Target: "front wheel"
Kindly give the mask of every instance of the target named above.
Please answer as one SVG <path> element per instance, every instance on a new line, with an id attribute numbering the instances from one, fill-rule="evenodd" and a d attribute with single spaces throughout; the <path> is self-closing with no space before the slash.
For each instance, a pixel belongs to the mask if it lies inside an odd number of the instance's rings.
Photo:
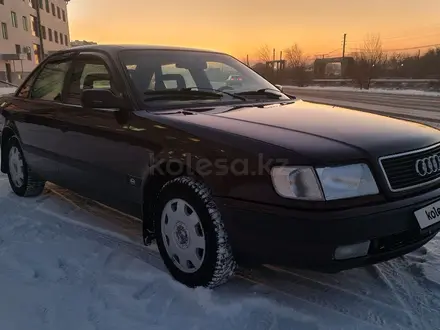
<path id="1" fill-rule="evenodd" d="M 189 177 L 180 177 L 170 181 L 164 185 L 158 197 L 158 202 L 155 208 L 155 228 L 158 246 L 165 264 L 173 277 L 180 282 L 190 287 L 196 287 L 200 286 L 212 288 L 225 283 L 234 273 L 236 265 L 220 213 L 211 196 L 209 189 L 203 184 Z"/>
<path id="2" fill-rule="evenodd" d="M 28 197 L 40 195 L 44 191 L 45 181 L 41 179 L 34 173 L 31 170 L 24 158 L 22 149 L 18 140 L 15 136 L 8 140 L 6 153 L 8 164 L 8 170 L 7 172 L 10 185 L 15 194 L 22 197 Z"/>

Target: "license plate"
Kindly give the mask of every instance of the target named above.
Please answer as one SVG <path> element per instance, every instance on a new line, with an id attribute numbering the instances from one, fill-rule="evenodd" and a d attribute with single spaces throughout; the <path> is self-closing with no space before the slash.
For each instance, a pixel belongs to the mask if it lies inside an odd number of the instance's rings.
<path id="1" fill-rule="evenodd" d="M 440 201 L 437 201 L 425 207 L 414 212 L 414 213 L 421 228 L 422 229 L 423 229 L 432 225 L 440 221 Z"/>

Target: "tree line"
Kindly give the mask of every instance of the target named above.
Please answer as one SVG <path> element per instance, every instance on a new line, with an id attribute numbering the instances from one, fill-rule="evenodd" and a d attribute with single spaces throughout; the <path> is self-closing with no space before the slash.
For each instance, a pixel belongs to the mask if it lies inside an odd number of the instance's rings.
<path id="1" fill-rule="evenodd" d="M 353 52 L 347 55 L 339 70 L 340 74 L 336 76 L 332 69 L 333 64 L 327 64 L 328 73 L 326 77 L 331 78 L 346 78 L 351 79 L 361 88 L 369 89 L 372 79 L 381 78 L 426 79 L 436 79 L 440 81 L 440 47 L 429 49 L 426 53 L 416 55 L 402 52 L 398 52 L 390 53 L 384 50 L 380 35 L 376 34 L 370 34 L 365 37 L 362 45 Z M 300 85 L 317 78 L 316 63 L 306 55 L 299 45 L 295 44 L 283 50 L 283 59 L 286 65 L 284 70 L 279 70 L 270 64 L 273 59 L 273 52 L 268 45 L 263 45 L 256 50 L 255 55 L 257 62 L 252 68 L 267 78 L 278 83 L 286 83 L 294 81 Z"/>

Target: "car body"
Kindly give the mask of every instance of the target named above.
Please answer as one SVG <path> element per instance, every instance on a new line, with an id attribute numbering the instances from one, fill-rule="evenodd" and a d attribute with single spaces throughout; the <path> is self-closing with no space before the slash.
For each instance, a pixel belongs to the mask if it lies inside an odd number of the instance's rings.
<path id="1" fill-rule="evenodd" d="M 13 190 L 22 197 L 40 194 L 46 180 L 50 181 L 139 218 L 144 222 L 143 236 L 146 245 L 156 238 L 165 264 L 176 279 L 187 285 L 213 287 L 225 282 L 233 273 L 237 262 L 245 264 L 265 263 L 301 267 L 333 272 L 387 260 L 407 253 L 423 245 L 440 231 L 440 132 L 427 126 L 364 112 L 306 102 L 288 96 L 237 60 L 226 54 L 188 49 L 147 46 L 85 46 L 55 53 L 39 65 L 13 96 L 4 97 L 0 103 L 4 124 L 2 131 L 2 171 L 8 174 Z M 214 89 L 206 79 L 207 62 L 215 68 L 226 65 L 238 71 L 245 79 L 237 89 Z M 173 88 L 166 88 L 164 80 L 174 80 Z"/>

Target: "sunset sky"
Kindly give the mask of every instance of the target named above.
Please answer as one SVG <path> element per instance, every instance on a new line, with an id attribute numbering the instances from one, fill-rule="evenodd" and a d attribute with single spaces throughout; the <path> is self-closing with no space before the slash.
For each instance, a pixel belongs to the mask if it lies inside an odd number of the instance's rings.
<path id="1" fill-rule="evenodd" d="M 440 0 L 303 0 L 279 0 L 275 1 L 261 0 L 170 0 L 164 1 L 148 0 L 130 0 L 120 1 L 98 0 L 71 0 L 68 6 L 71 36 L 72 40 L 79 39 L 107 43 L 174 45 L 220 50 L 241 57 L 248 55 L 253 57 L 258 47 L 265 43 L 279 51 L 296 42 L 309 55 L 328 53 L 342 47 L 343 34 L 347 32 L 347 50 L 359 47 L 366 33 L 380 33 L 385 50 L 434 44 L 440 44 Z M 341 51 L 336 51 L 330 55 L 339 56 Z"/>

